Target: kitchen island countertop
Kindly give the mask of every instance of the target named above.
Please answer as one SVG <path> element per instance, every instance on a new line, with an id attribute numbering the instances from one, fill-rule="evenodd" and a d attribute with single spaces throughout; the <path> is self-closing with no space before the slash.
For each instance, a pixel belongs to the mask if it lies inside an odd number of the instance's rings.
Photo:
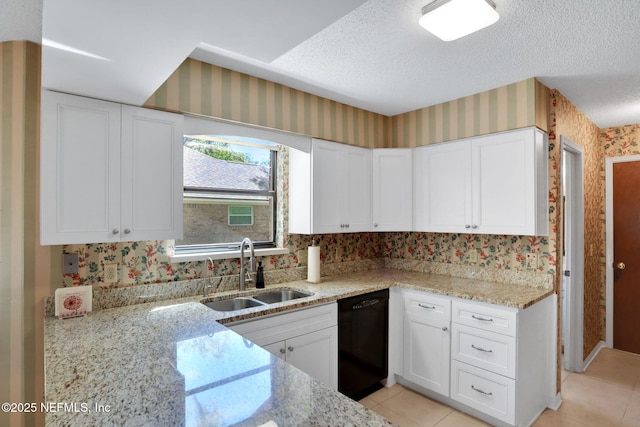
<path id="1" fill-rule="evenodd" d="M 258 426 L 273 420 L 278 426 L 313 425 L 390 425 L 384 418 L 326 386 L 235 333 L 221 324 L 334 301 L 338 299 L 397 286 L 523 309 L 552 294 L 553 290 L 389 269 L 380 269 L 323 279 L 318 285 L 300 281 L 270 286 L 266 289 L 289 287 L 312 292 L 313 296 L 288 302 L 230 312 L 216 312 L 200 304 L 201 296 L 149 303 L 96 311 L 84 317 L 62 320 L 51 317 L 45 319 L 45 401 L 53 407 L 46 415 L 46 425 L 94 426 L 99 425 L 154 426 L 197 425 L 235 425 Z M 254 289 L 244 293 L 234 292 L 215 294 L 210 298 L 257 293 Z"/>

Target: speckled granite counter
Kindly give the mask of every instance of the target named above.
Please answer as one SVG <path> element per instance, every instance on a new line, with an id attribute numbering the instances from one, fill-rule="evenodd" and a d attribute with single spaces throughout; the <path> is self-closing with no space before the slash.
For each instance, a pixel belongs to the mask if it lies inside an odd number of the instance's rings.
<path id="1" fill-rule="evenodd" d="M 303 281 L 291 282 L 285 285 L 313 292 L 313 296 L 289 302 L 225 313 L 216 312 L 199 303 L 201 296 L 96 311 L 85 317 L 61 320 L 56 318 L 45 318 L 45 402 L 67 404 L 46 414 L 47 426 L 83 426 L 112 425 L 140 426 L 219 425 L 256 426 L 273 420 L 280 426 L 313 425 L 389 425 L 386 420 L 355 402 L 332 390 L 219 324 L 331 301 L 392 286 L 399 286 L 520 308 L 525 308 L 551 294 L 552 290 L 516 285 L 501 284 L 397 270 L 382 269 L 332 278 L 315 285 Z"/>

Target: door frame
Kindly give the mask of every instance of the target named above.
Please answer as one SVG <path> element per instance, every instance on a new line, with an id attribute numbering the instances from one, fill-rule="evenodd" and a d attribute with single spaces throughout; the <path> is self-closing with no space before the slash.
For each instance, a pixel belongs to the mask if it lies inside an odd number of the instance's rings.
<path id="1" fill-rule="evenodd" d="M 606 261 L 606 278 L 605 301 L 606 313 L 605 317 L 606 325 L 606 331 L 605 342 L 607 347 L 613 348 L 613 320 L 614 314 L 613 293 L 614 295 L 613 282 L 614 272 L 613 265 L 614 261 L 613 244 L 613 164 L 618 163 L 640 161 L 640 155 L 631 155 L 627 156 L 605 158 L 605 197 L 606 229 L 605 233 L 606 237 L 605 243 Z"/>
<path id="2" fill-rule="evenodd" d="M 566 196 L 567 200 L 565 214 L 574 226 L 570 234 L 568 243 L 565 252 L 571 250 L 571 265 L 567 266 L 571 274 L 571 286 L 567 288 L 566 302 L 567 306 L 567 319 L 562 319 L 561 333 L 566 330 L 570 331 L 569 336 L 563 336 L 564 342 L 564 357 L 563 364 L 566 370 L 574 372 L 584 372 L 583 335 L 584 311 L 584 149 L 566 137 L 561 135 L 560 140 L 562 157 L 566 151 L 571 154 L 573 158 L 572 176 L 566 178 L 571 186 L 573 191 L 569 194 L 565 195 L 564 185 L 560 186 L 560 199 L 561 209 L 565 208 L 562 196 Z M 561 177 L 561 184 L 565 179 L 564 172 Z M 564 231 L 564 217 L 561 226 Z M 561 239 L 561 245 L 564 245 L 564 239 Z M 562 268 L 562 264 L 557 267 Z"/>

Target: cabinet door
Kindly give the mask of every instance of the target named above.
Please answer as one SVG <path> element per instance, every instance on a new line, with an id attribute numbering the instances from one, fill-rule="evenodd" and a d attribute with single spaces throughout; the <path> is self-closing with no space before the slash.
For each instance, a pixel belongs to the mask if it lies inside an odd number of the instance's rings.
<path id="1" fill-rule="evenodd" d="M 535 181 L 535 157 L 534 132 L 530 131 L 510 132 L 477 138 L 473 140 L 473 187 L 474 201 L 473 225 L 477 226 L 478 232 L 493 234 L 532 234 L 535 224 L 535 202 L 536 198 Z"/>
<path id="2" fill-rule="evenodd" d="M 41 146 L 41 245 L 106 242 L 121 240 L 119 234 L 111 231 L 120 229 L 120 122 L 121 108 L 119 104 L 47 91 L 42 91 Z"/>
<path id="3" fill-rule="evenodd" d="M 333 389 L 337 389 L 337 327 L 335 326 L 285 340 L 287 349 L 286 360 L 290 363 Z"/>
<path id="4" fill-rule="evenodd" d="M 346 230 L 340 229 L 340 225 L 345 223 L 341 218 L 339 202 L 343 183 L 340 182 L 338 169 L 342 150 L 340 144 L 314 139 L 312 143 L 312 153 L 311 157 L 312 167 L 311 189 L 312 193 L 312 233 L 332 233 Z"/>
<path id="5" fill-rule="evenodd" d="M 340 159 L 339 168 L 339 175 L 340 207 L 341 223 L 344 223 L 346 228 L 339 230 L 345 232 L 362 232 L 371 231 L 371 151 L 368 149 L 342 145 L 343 152 Z"/>
<path id="6" fill-rule="evenodd" d="M 419 231 L 444 232 L 470 232 L 472 227 L 471 162 L 471 140 L 463 140 L 450 143 L 422 147 L 415 149 L 414 175 L 414 230 Z"/>
<path id="7" fill-rule="evenodd" d="M 183 150 L 183 117 L 180 115 L 134 107 L 122 106 L 122 182 L 121 239 L 135 241 L 145 240 L 182 238 L 183 194 L 182 154 Z"/>
<path id="8" fill-rule="evenodd" d="M 286 352 L 286 345 L 285 341 L 280 341 L 271 344 L 263 345 L 262 347 L 273 355 L 283 360 L 285 360 Z"/>
<path id="9" fill-rule="evenodd" d="M 373 160 L 372 180 L 373 186 L 372 193 L 373 231 L 412 231 L 412 205 L 412 149 L 375 149 L 372 154 Z"/>
<path id="10" fill-rule="evenodd" d="M 405 312 L 404 341 L 404 378 L 435 392 L 448 396 L 449 392 L 450 342 L 449 322 L 429 319 L 411 312 Z"/>

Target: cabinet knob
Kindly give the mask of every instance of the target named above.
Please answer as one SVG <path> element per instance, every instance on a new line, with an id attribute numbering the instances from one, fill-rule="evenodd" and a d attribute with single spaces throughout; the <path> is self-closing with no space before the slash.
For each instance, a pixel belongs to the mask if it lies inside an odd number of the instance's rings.
<path id="1" fill-rule="evenodd" d="M 374 227 L 377 228 L 378 226 L 378 224 L 376 223 L 374 223 Z"/>
<path id="2" fill-rule="evenodd" d="M 345 227 L 348 228 L 349 228 L 349 224 L 345 224 Z"/>
<path id="3" fill-rule="evenodd" d="M 340 224 L 340 228 L 343 228 L 341 229 L 345 228 L 345 224 Z"/>
<path id="4" fill-rule="evenodd" d="M 280 348 L 279 351 L 281 354 L 285 354 L 286 352 L 287 351 L 283 348 Z"/>
<path id="5" fill-rule="evenodd" d="M 448 332 L 448 327 L 442 327 L 442 331 L 446 332 L 447 330 Z"/>
<path id="6" fill-rule="evenodd" d="M 471 228 L 471 225 L 467 224 L 465 225 L 465 229 L 467 229 Z"/>
<path id="7" fill-rule="evenodd" d="M 124 230 L 124 234 L 128 234 L 132 231 L 131 230 L 127 228 Z"/>
<path id="8" fill-rule="evenodd" d="M 113 229 L 112 231 L 112 235 L 113 234 L 115 235 L 119 233 L 119 230 L 117 229 Z"/>
<path id="9" fill-rule="evenodd" d="M 288 352 L 289 350 L 290 352 L 294 351 L 294 347 L 292 346 L 288 346 L 287 350 L 288 348 Z"/>
<path id="10" fill-rule="evenodd" d="M 472 225 L 473 230 L 474 229 L 477 229 L 479 227 L 476 225 Z"/>

